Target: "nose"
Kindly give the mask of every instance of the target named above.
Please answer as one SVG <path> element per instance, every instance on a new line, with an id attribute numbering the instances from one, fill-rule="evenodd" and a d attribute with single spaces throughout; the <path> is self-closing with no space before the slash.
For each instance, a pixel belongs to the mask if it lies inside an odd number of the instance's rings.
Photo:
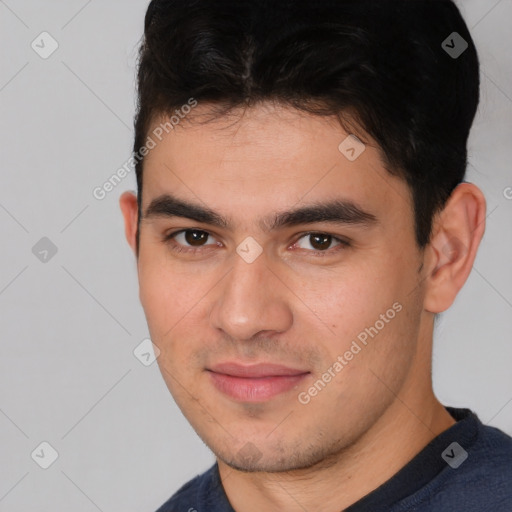
<path id="1" fill-rule="evenodd" d="M 210 314 L 210 320 L 214 328 L 222 330 L 233 339 L 241 341 L 248 340 L 257 335 L 263 333 L 267 334 L 284 332 L 290 328 L 293 322 L 293 315 L 289 302 L 289 294 L 286 287 L 276 274 L 268 265 L 268 261 L 264 252 L 250 264 L 236 254 L 232 269 L 221 282 L 221 286 L 217 290 L 215 301 Z"/>

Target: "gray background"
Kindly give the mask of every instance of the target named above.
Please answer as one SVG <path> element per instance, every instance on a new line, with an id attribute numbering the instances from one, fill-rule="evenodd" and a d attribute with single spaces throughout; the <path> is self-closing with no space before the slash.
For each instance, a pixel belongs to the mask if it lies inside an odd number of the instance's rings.
<path id="1" fill-rule="evenodd" d="M 2 347 L 0 362 L 0 511 L 153 511 L 181 485 L 215 460 L 184 419 L 167 390 L 156 365 L 144 366 L 132 352 L 149 334 L 138 296 L 135 260 L 125 241 L 117 197 L 126 189 L 136 189 L 133 172 L 101 202 L 91 194 L 127 161 L 132 148 L 136 52 L 147 4 L 147 0 L 51 0 L 0 0 L 0 136 L 1 140 L 0 237 L 0 336 Z M 488 201 L 487 230 L 473 272 L 454 306 L 442 316 L 436 331 L 434 374 L 436 391 L 444 404 L 471 407 L 483 421 L 512 434 L 512 345 L 510 335 L 512 324 L 512 188 L 512 85 L 511 36 L 512 0 L 466 0 L 459 2 L 477 45 L 482 63 L 482 103 L 471 135 L 469 179 L 482 188 Z M 49 32 L 60 46 L 45 60 L 30 46 L 43 30 Z M 46 440 L 60 455 L 47 470 L 38 466 L 52 455 L 47 448 L 37 449 Z M 33 247 L 45 236 L 58 248 L 43 261 L 45 245 Z M 44 51 L 52 47 L 46 38 Z"/>

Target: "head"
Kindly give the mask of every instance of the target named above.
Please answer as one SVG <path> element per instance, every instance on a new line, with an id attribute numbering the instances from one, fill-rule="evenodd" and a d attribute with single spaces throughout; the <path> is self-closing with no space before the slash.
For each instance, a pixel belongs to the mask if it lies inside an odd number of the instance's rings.
<path id="1" fill-rule="evenodd" d="M 484 227 L 485 202 L 478 188 L 464 182 L 467 137 L 478 105 L 478 58 L 466 25 L 452 1 L 269 1 L 152 1 L 147 11 L 138 72 L 138 109 L 135 124 L 137 196 L 125 192 L 121 199 L 127 237 L 137 257 L 141 299 L 163 377 L 180 408 L 200 436 L 220 459 L 241 470 L 284 471 L 314 465 L 354 443 L 392 407 L 396 393 L 429 388 L 433 316 L 449 307 L 468 276 Z M 254 393 L 225 379 L 222 364 L 233 362 L 248 366 L 258 363 L 285 365 L 296 373 L 276 383 L 270 378 Z M 468 48 L 454 60 L 440 44 L 455 31 L 468 43 Z M 271 387 L 286 384 L 280 393 Z"/>

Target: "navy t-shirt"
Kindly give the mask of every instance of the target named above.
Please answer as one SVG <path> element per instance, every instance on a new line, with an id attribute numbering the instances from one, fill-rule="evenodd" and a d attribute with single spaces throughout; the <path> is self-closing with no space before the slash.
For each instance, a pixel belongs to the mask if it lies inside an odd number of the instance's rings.
<path id="1" fill-rule="evenodd" d="M 344 512 L 446 512 L 460 511 L 469 512 L 512 512 L 512 438 L 496 428 L 484 425 L 470 409 L 445 408 L 458 422 L 435 438 L 407 464 L 386 482 L 344 510 Z M 157 512 L 235 512 L 228 500 L 221 483 L 217 462 L 211 468 L 182 486 Z"/>

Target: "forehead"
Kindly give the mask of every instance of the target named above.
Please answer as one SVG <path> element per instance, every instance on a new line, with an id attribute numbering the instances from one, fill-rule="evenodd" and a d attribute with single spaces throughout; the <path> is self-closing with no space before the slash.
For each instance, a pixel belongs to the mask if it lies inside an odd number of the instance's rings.
<path id="1" fill-rule="evenodd" d="M 251 212 L 262 215 L 272 211 L 285 209 L 299 202 L 305 203 L 336 199 L 349 200 L 381 211 L 410 207 L 410 193 L 405 183 L 385 170 L 380 148 L 368 137 L 364 135 L 365 144 L 353 139 L 349 131 L 343 128 L 336 117 L 322 117 L 302 112 L 292 108 L 265 104 L 234 113 L 205 123 L 201 122 L 209 111 L 207 106 L 197 105 L 190 122 L 186 119 L 163 135 L 146 157 L 144 164 L 143 210 L 155 196 L 167 193 L 196 202 L 200 201 L 213 210 L 227 215 L 249 216 Z M 153 122 L 152 131 L 166 120 L 160 119 Z M 347 148 L 356 150 L 347 153 Z"/>

